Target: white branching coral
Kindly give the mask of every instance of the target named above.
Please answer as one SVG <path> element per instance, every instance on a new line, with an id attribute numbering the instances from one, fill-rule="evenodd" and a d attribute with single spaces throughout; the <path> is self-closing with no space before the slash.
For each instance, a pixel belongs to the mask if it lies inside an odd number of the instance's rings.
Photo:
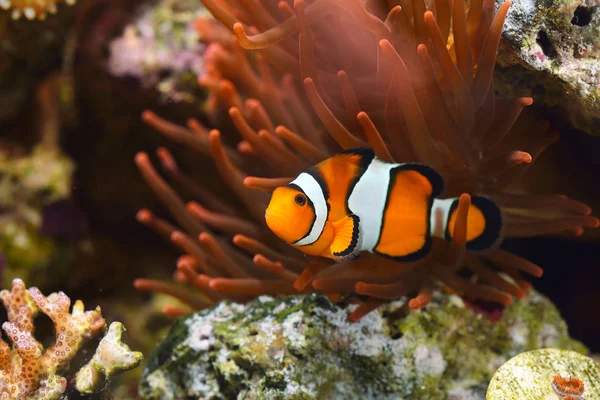
<path id="1" fill-rule="evenodd" d="M 35 18 L 42 20 L 46 18 L 47 14 L 55 14 L 57 11 L 57 4 L 62 0 L 38 0 L 34 1 L 28 0 L 0 0 L 0 8 L 7 10 L 12 10 L 11 13 L 13 19 L 18 19 L 22 16 L 30 20 L 37 19 Z M 77 0 L 65 0 L 64 2 L 69 5 L 74 5 Z"/>
<path id="2" fill-rule="evenodd" d="M 12 348 L 5 340 L 0 340 L 0 399 L 21 399 L 32 398 L 42 400 L 59 399 L 66 389 L 68 380 L 58 374 L 67 370 L 69 363 L 77 353 L 85 341 L 103 332 L 106 325 L 99 307 L 92 311 L 85 311 L 82 301 L 76 301 L 70 313 L 71 300 L 63 292 L 53 293 L 46 297 L 36 288 L 27 289 L 23 281 L 15 278 L 12 283 L 12 291 L 4 290 L 0 292 L 0 299 L 6 307 L 9 321 L 3 324 L 2 328 L 12 344 Z M 34 319 L 40 311 L 48 316 L 53 322 L 56 338 L 53 344 L 46 348 L 34 337 Z"/>

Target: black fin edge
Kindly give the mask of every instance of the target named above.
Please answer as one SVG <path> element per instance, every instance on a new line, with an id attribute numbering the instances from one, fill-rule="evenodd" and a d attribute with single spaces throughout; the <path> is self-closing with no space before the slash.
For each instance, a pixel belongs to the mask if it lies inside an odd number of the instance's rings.
<path id="1" fill-rule="evenodd" d="M 340 252 L 332 252 L 333 256 L 342 258 L 351 255 L 355 250 L 359 244 L 360 234 L 360 218 L 356 215 L 348 215 L 353 219 L 354 223 L 351 242 L 349 246 L 344 250 Z"/>
<path id="2" fill-rule="evenodd" d="M 501 237 L 502 221 L 502 217 L 501 210 L 493 200 L 485 196 L 473 196 L 471 199 L 471 204 L 477 207 L 482 213 L 485 219 L 485 228 L 482 234 L 476 238 L 466 243 L 467 250 L 480 251 L 491 248 L 498 242 Z"/>
<path id="3" fill-rule="evenodd" d="M 412 262 L 417 261 L 423 258 L 428 255 L 431 250 L 432 246 L 432 241 L 431 237 L 427 234 L 424 245 L 418 250 L 412 253 L 408 254 L 404 256 L 392 256 L 373 250 L 373 253 L 377 254 L 386 258 L 399 262 Z"/>
<path id="4" fill-rule="evenodd" d="M 431 197 L 437 197 L 443 192 L 444 186 L 444 182 L 442 176 L 434 169 L 424 164 L 414 163 L 404 163 L 393 169 L 398 171 L 407 170 L 413 170 L 419 173 L 429 180 L 432 186 L 432 192 Z"/>

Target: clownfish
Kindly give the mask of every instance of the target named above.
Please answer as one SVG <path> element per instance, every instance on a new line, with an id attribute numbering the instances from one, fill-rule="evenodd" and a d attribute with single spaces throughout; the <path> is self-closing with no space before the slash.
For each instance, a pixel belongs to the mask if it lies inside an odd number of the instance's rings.
<path id="1" fill-rule="evenodd" d="M 432 236 L 451 241 L 459 198 L 437 199 L 443 189 L 443 178 L 433 169 L 423 164 L 411 163 L 390 163 L 379 160 L 371 149 L 359 148 L 347 150 L 323 161 L 298 175 L 291 183 L 275 189 L 265 214 L 267 225 L 278 237 L 307 254 L 331 258 L 339 262 L 356 258 L 361 251 L 367 251 L 402 262 L 416 261 L 426 256 L 432 248 Z M 468 210 L 466 248 L 472 250 L 484 250 L 493 246 L 499 240 L 502 223 L 500 208 L 491 200 L 481 196 L 473 196 Z"/>

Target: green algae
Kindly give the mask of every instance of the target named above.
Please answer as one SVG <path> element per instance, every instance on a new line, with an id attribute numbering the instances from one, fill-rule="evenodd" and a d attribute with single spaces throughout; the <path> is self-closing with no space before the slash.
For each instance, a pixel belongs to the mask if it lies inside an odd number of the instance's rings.
<path id="1" fill-rule="evenodd" d="M 451 392 L 453 399 L 480 398 L 494 372 L 508 359 L 521 352 L 541 347 L 555 347 L 586 353 L 585 346 L 569 338 L 566 327 L 555 307 L 544 297 L 534 292 L 509 307 L 500 321 L 495 323 L 465 305 L 458 296 L 437 293 L 431 304 L 423 311 L 405 313 L 405 304 L 401 302 L 392 303 L 368 315 L 355 325 L 346 321 L 349 307 L 339 307 L 320 295 L 292 296 L 280 299 L 263 296 L 246 305 L 226 302 L 179 320 L 151 357 L 140 382 L 140 394 L 147 399 L 336 399 L 448 399 Z"/>

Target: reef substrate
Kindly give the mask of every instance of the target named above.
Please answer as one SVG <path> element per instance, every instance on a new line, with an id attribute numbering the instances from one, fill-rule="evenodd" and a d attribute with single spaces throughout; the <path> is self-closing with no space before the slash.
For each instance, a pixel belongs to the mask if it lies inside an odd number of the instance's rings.
<path id="1" fill-rule="evenodd" d="M 552 302 L 532 290 L 523 300 L 514 303 L 503 311 L 483 312 L 455 295 L 443 293 L 434 294 L 432 301 L 424 310 L 407 313 L 406 303 L 399 301 L 390 303 L 367 315 L 357 323 L 347 322 L 347 314 L 355 305 L 337 306 L 320 294 L 291 296 L 279 299 L 263 296 L 245 305 L 223 301 L 214 308 L 201 311 L 178 320 L 150 358 L 140 383 L 140 395 L 146 399 L 227 399 L 232 398 L 255 399 L 440 399 L 467 400 L 484 399 L 488 383 L 496 370 L 510 358 L 522 352 L 539 348 L 552 347 L 586 353 L 584 346 L 569 337 L 566 326 Z"/>

